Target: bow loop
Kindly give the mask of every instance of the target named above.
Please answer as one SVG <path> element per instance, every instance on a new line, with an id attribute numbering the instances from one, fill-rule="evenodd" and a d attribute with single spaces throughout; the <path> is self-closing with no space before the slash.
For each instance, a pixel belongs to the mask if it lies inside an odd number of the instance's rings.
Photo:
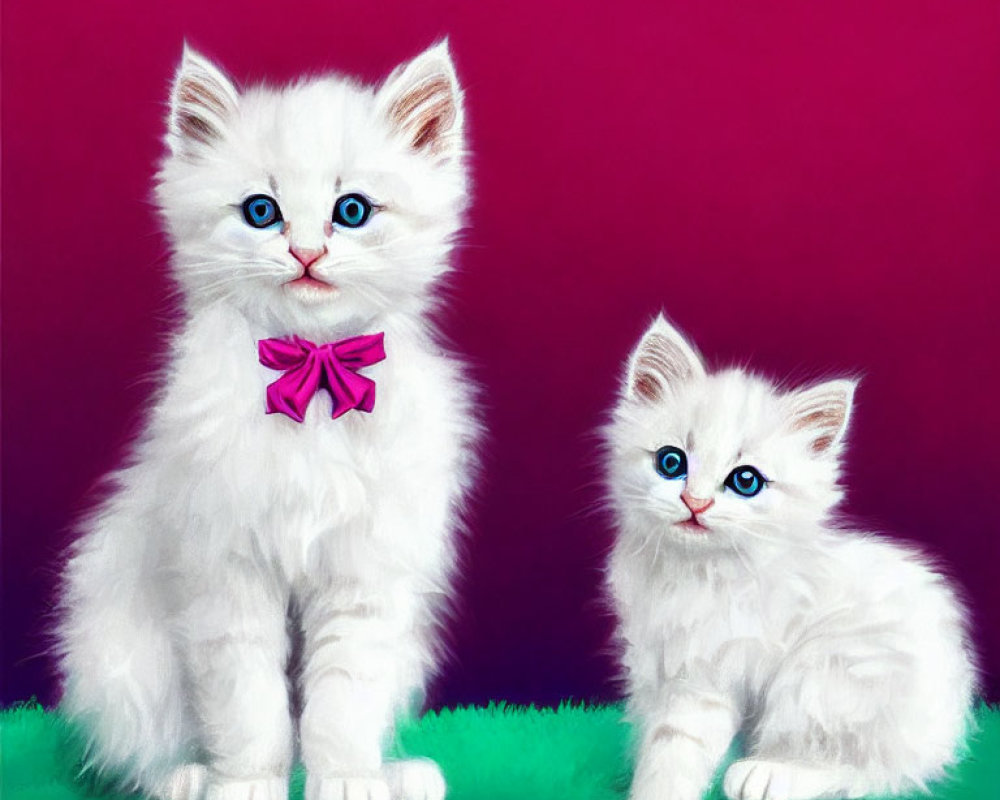
<path id="1" fill-rule="evenodd" d="M 374 408 L 376 382 L 356 371 L 385 359 L 384 334 L 380 333 L 359 336 L 319 346 L 302 338 L 259 340 L 258 347 L 260 363 L 269 368 L 283 370 L 284 374 L 267 387 L 266 413 L 283 413 L 301 424 L 311 398 L 319 388 L 327 389 L 332 399 L 331 417 L 335 419 L 354 408 L 370 413 Z"/>
<path id="2" fill-rule="evenodd" d="M 259 340 L 258 345 L 260 363 L 272 369 L 289 370 L 303 363 L 309 352 L 316 350 L 316 346 L 311 342 L 295 337 L 289 339 L 271 339 Z"/>
<path id="3" fill-rule="evenodd" d="M 342 340 L 330 345 L 340 362 L 352 368 L 363 366 L 385 359 L 384 340 L 384 333 L 377 334 L 354 337 Z M 374 361 L 367 360 L 374 357 Z"/>

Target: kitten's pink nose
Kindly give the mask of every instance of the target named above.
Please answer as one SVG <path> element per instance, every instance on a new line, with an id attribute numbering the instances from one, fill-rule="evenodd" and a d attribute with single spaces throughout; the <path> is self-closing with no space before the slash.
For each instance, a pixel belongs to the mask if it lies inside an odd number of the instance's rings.
<path id="1" fill-rule="evenodd" d="M 714 498 L 704 499 L 694 497 L 685 490 L 681 494 L 681 499 L 690 511 L 695 515 L 703 512 L 714 504 Z"/>
<path id="2" fill-rule="evenodd" d="M 290 246 L 289 251 L 296 259 L 300 263 L 306 268 L 310 266 L 320 258 L 327 253 L 327 249 L 325 245 L 320 249 L 301 248 L 294 246 Z"/>

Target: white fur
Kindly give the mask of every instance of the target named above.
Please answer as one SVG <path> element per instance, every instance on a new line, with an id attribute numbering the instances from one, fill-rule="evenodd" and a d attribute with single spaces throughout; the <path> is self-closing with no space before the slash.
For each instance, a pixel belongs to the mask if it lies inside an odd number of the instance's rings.
<path id="1" fill-rule="evenodd" d="M 335 76 L 309 80 L 280 90 L 253 88 L 241 93 L 203 57 L 186 49 L 172 95 L 167 156 L 157 179 L 156 194 L 174 246 L 173 273 L 181 289 L 185 320 L 171 344 L 163 385 L 129 464 L 111 476 L 111 495 L 88 520 L 66 570 L 60 642 L 65 688 L 63 706 L 89 726 L 91 765 L 120 773 L 154 796 L 175 800 L 285 798 L 289 769 L 298 754 L 306 765 L 308 800 L 388 798 L 391 786 L 420 800 L 438 800 L 445 793 L 439 770 L 423 761 L 383 768 L 382 748 L 397 712 L 417 698 L 439 659 L 435 633 L 455 562 L 454 536 L 473 461 L 474 424 L 470 388 L 459 364 L 436 344 L 427 318 L 467 201 L 460 94 L 446 45 L 440 44 L 400 69 L 378 91 Z M 296 334 L 320 343 L 384 330 L 387 360 L 361 370 L 378 384 L 374 413 L 352 411 L 333 421 L 326 392 L 315 395 L 302 425 L 281 414 L 265 415 L 265 388 L 281 374 L 258 364 L 257 340 Z M 391 104 L 430 76 L 447 89 L 440 100 L 449 112 L 430 148 L 411 139 L 413 120 L 393 117 Z M 329 227 L 336 196 L 361 191 L 383 206 L 362 229 Z M 239 203 L 255 192 L 277 196 L 289 229 L 257 230 L 244 223 Z M 339 288 L 332 292 L 284 285 L 300 272 L 289 247 L 329 249 L 312 269 Z M 185 133 L 183 114 L 194 114 L 213 131 L 207 142 Z M 302 636 L 301 673 L 286 675 L 292 638 Z M 293 720 L 288 690 L 294 681 L 301 697 L 301 717 Z"/>
<path id="2" fill-rule="evenodd" d="M 693 350 L 661 316 L 654 322 L 632 357 L 622 394 L 607 432 L 610 496 L 619 527 L 608 576 L 619 617 L 631 712 L 640 730 L 637 767 L 631 795 L 634 800 L 698 800 L 739 729 L 747 734 L 748 757 L 728 768 L 723 789 L 732 800 L 784 800 L 903 792 L 939 777 L 960 750 L 976 681 L 964 608 L 947 582 L 915 548 L 868 533 L 839 529 L 831 515 L 840 498 L 839 463 L 854 385 L 849 381 L 833 381 L 808 389 L 785 391 L 738 369 L 708 374 Z M 755 465 L 772 482 L 756 497 L 743 498 L 722 484 L 733 467 Z M 687 479 L 663 479 L 654 469 L 654 453 L 665 444 L 685 449 L 689 464 Z M 683 490 L 715 503 L 699 515 L 705 530 L 680 525 L 692 515 L 680 498 Z"/>

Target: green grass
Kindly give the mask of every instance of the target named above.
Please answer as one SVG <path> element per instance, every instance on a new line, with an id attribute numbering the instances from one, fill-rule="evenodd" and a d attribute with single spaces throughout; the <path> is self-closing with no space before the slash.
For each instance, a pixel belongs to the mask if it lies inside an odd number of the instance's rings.
<path id="1" fill-rule="evenodd" d="M 618 707 L 563 706 L 557 709 L 516 708 L 500 705 L 483 708 L 465 708 L 432 713 L 399 726 L 393 756 L 428 756 L 439 762 L 449 783 L 449 800 L 619 800 L 626 797 L 630 774 L 630 731 Z M 120 794 L 90 779 L 77 778 L 82 748 L 79 737 L 57 713 L 45 711 L 39 704 L 28 703 L 0 712 L 0 797 L 7 800 L 131 800 L 139 795 Z M 951 779 L 933 788 L 932 797 L 938 800 L 998 800 L 1000 796 L 1000 709 L 981 705 L 977 712 L 979 729 L 967 758 L 954 770 Z M 302 771 L 293 776 L 291 799 L 301 800 Z M 716 785 L 707 797 L 718 800 L 723 796 Z"/>

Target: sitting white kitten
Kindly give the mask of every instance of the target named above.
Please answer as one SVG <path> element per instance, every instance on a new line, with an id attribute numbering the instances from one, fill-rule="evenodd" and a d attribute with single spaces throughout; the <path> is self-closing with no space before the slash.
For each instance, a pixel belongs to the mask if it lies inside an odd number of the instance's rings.
<path id="1" fill-rule="evenodd" d="M 129 465 L 112 475 L 110 497 L 90 516 L 66 570 L 60 638 L 65 709 L 89 726 L 92 766 L 118 772 L 155 797 L 176 800 L 284 799 L 294 758 L 305 762 L 307 800 L 381 800 L 392 795 L 428 800 L 443 797 L 444 784 L 437 766 L 423 760 L 384 766 L 381 752 L 396 713 L 417 697 L 436 662 L 435 626 L 450 588 L 457 516 L 469 476 L 474 433 L 469 386 L 458 363 L 435 343 L 428 318 L 467 200 L 461 94 L 447 47 L 441 43 L 399 69 L 377 91 L 339 77 L 308 79 L 282 89 L 238 89 L 206 59 L 186 49 L 172 90 L 166 158 L 158 176 L 156 195 L 174 247 L 172 272 L 182 292 L 184 321 L 171 346 L 163 386 Z M 287 674 L 293 639 L 301 642 L 297 674 Z M 294 720 L 290 683 L 302 709 Z"/>
<path id="2" fill-rule="evenodd" d="M 838 529 L 830 516 L 840 499 L 839 465 L 855 384 L 843 379 L 789 392 L 737 369 L 708 374 L 692 347 L 661 317 L 654 322 L 631 357 L 623 393 L 608 431 L 610 493 L 619 531 L 608 574 L 625 646 L 630 708 L 639 730 L 639 753 L 631 794 L 633 800 L 699 800 L 739 729 L 745 730 L 748 754 L 725 772 L 723 790 L 733 800 L 787 800 L 901 792 L 939 777 L 959 750 L 968 721 L 975 680 L 965 610 L 944 578 L 913 548 L 866 533 Z"/>

